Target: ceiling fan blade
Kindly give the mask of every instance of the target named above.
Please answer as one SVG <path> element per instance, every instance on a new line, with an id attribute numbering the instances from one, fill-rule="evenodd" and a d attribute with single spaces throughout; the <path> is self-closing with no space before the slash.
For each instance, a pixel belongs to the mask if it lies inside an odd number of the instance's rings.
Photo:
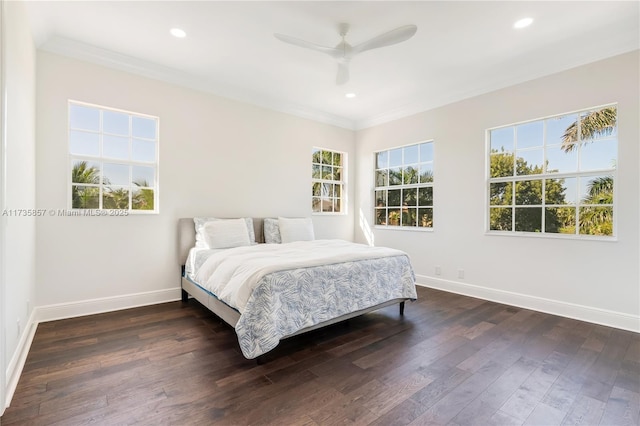
<path id="1" fill-rule="evenodd" d="M 275 33 L 274 36 L 278 39 L 284 42 L 301 47 L 310 49 L 324 53 L 334 56 L 336 55 L 336 48 L 322 46 L 293 37 L 281 34 Z"/>
<path id="2" fill-rule="evenodd" d="M 338 66 L 338 71 L 336 79 L 336 84 L 338 85 L 342 85 L 348 82 L 349 80 L 349 71 L 348 64 L 346 63 L 339 63 Z"/>
<path id="3" fill-rule="evenodd" d="M 410 38 L 417 32 L 417 25 L 407 25 L 395 29 L 364 42 L 353 47 L 352 52 L 353 55 L 364 51 L 400 43 Z"/>

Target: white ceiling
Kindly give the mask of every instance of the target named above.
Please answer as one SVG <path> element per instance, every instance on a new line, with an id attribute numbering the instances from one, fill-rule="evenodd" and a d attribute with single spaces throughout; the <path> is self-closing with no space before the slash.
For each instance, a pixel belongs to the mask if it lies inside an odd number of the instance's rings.
<path id="1" fill-rule="evenodd" d="M 393 1 L 283 2 L 203 1 L 29 1 L 27 5 L 36 44 L 40 48 L 252 103 L 353 129 L 363 128 L 500 88 L 640 48 L 639 1 L 534 1 L 471 2 Z M 351 80 L 344 86 L 335 85 L 336 64 L 330 56 L 281 42 L 272 35 L 282 33 L 326 46 L 335 46 L 340 40 L 337 27 L 342 21 L 352 25 L 346 41 L 356 44 L 402 25 L 415 24 L 419 29 L 414 37 L 403 43 L 362 53 L 351 61 Z M 513 28 L 514 21 L 523 17 L 535 18 L 531 27 L 519 30 Z M 168 33 L 173 26 L 186 30 L 187 37 L 179 40 Z M 345 99 L 346 92 L 356 92 L 357 98 Z"/>

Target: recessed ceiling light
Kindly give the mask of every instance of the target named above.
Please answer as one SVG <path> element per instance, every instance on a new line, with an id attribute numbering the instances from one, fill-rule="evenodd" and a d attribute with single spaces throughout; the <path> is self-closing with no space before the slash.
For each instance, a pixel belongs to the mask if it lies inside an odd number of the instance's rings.
<path id="1" fill-rule="evenodd" d="M 186 37 L 186 33 L 184 30 L 177 28 L 172 28 L 170 31 L 171 35 L 178 38 L 182 38 Z"/>
<path id="2" fill-rule="evenodd" d="M 347 98 L 355 98 L 356 96 L 356 94 L 354 93 L 346 93 L 345 96 Z"/>
<path id="3" fill-rule="evenodd" d="M 533 22 L 533 18 L 527 17 L 525 18 L 523 18 L 516 21 L 513 26 L 514 28 L 519 29 L 524 28 L 528 26 Z"/>

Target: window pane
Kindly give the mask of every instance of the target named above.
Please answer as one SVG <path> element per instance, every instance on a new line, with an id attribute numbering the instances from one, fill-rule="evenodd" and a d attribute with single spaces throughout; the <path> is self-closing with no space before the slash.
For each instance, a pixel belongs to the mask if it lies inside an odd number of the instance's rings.
<path id="1" fill-rule="evenodd" d="M 419 146 L 417 145 L 412 145 L 403 148 L 404 159 L 403 164 L 407 165 L 408 164 L 414 164 L 419 162 Z"/>
<path id="2" fill-rule="evenodd" d="M 106 157 L 122 159 L 129 160 L 129 139 L 123 137 L 107 135 L 103 135 L 103 155 Z"/>
<path id="3" fill-rule="evenodd" d="M 542 208 L 539 207 L 529 208 L 526 207 L 520 208 L 515 207 L 515 230 L 522 232 L 541 232 L 542 226 Z"/>
<path id="4" fill-rule="evenodd" d="M 555 146 L 550 146 L 546 147 L 546 161 L 547 159 L 546 169 L 547 173 L 571 173 L 577 171 L 577 148 L 567 152 L 564 151 L 561 146 L 557 145 Z"/>
<path id="5" fill-rule="evenodd" d="M 91 133 L 76 131 L 70 131 L 69 135 L 70 149 L 70 153 L 75 155 L 100 156 L 99 140 L 100 136 L 96 133 Z"/>
<path id="6" fill-rule="evenodd" d="M 387 168 L 388 166 L 388 151 L 384 151 L 376 154 L 376 168 L 378 169 Z"/>
<path id="7" fill-rule="evenodd" d="M 338 181 L 342 180 L 342 167 L 334 167 L 334 180 Z"/>
<path id="8" fill-rule="evenodd" d="M 496 208 L 492 207 L 490 210 L 490 230 L 507 231 L 512 231 L 512 208 Z"/>
<path id="9" fill-rule="evenodd" d="M 613 207 L 588 206 L 590 207 L 580 207 L 579 216 L 579 224 L 580 222 L 579 233 L 582 235 L 593 235 L 608 236 L 613 235 Z"/>
<path id="10" fill-rule="evenodd" d="M 129 116 L 128 114 L 105 110 L 103 112 L 103 132 L 108 133 L 120 135 L 129 136 Z"/>
<path id="11" fill-rule="evenodd" d="M 393 190 L 389 190 L 388 193 L 388 206 L 397 207 L 401 206 L 401 191 L 400 189 L 397 189 Z"/>
<path id="12" fill-rule="evenodd" d="M 404 208 L 402 212 L 401 219 L 401 225 L 404 226 L 416 226 L 416 219 L 417 209 L 415 208 Z"/>
<path id="13" fill-rule="evenodd" d="M 560 208 L 545 208 L 545 232 L 569 234 L 575 234 L 576 231 L 575 226 L 575 221 L 576 209 L 573 207 L 564 207 Z"/>
<path id="14" fill-rule="evenodd" d="M 342 197 L 342 189 L 343 185 L 339 184 L 335 184 L 334 187 L 334 196 L 339 198 Z"/>
<path id="15" fill-rule="evenodd" d="M 393 169 L 389 170 L 389 185 L 401 185 L 402 183 L 402 169 L 400 168 L 395 168 L 397 169 Z"/>
<path id="16" fill-rule="evenodd" d="M 342 164 L 342 154 L 340 153 L 334 152 L 333 155 L 333 163 L 331 163 L 335 166 L 341 166 Z"/>
<path id="17" fill-rule="evenodd" d="M 341 212 L 341 200 L 340 198 L 336 198 L 335 200 L 334 198 L 334 212 Z"/>
<path id="18" fill-rule="evenodd" d="M 91 187 L 79 185 L 72 185 L 72 208 L 76 209 L 95 209 L 99 208 L 99 188 L 95 187 Z"/>
<path id="19" fill-rule="evenodd" d="M 313 184 L 312 182 L 312 196 L 318 197 L 321 196 L 321 188 L 322 184 L 318 182 L 314 182 Z"/>
<path id="20" fill-rule="evenodd" d="M 317 149 L 313 149 L 312 154 L 312 163 L 316 163 L 320 164 L 322 160 L 321 151 L 322 150 Z"/>
<path id="21" fill-rule="evenodd" d="M 70 116 L 69 121 L 70 128 L 75 129 L 83 129 L 98 132 L 100 129 L 100 113 L 98 109 L 90 107 L 86 107 L 74 104 L 71 104 L 69 111 Z"/>
<path id="22" fill-rule="evenodd" d="M 513 186 L 511 182 L 500 182 L 498 183 L 490 183 L 490 205 L 512 205 L 513 196 L 512 192 Z"/>
<path id="23" fill-rule="evenodd" d="M 526 181 L 520 181 L 516 182 L 516 205 L 538 205 L 542 204 L 542 180 L 528 180 Z"/>
<path id="24" fill-rule="evenodd" d="M 312 178 L 315 179 L 320 179 L 321 177 L 321 166 L 315 164 L 313 165 L 312 166 Z"/>
<path id="25" fill-rule="evenodd" d="M 580 171 L 615 169 L 617 160 L 617 141 L 614 139 L 605 140 L 583 144 L 580 148 Z"/>
<path id="26" fill-rule="evenodd" d="M 543 121 L 535 121 L 537 122 L 526 123 L 516 127 L 516 137 L 517 135 L 516 148 L 519 149 L 543 146 Z"/>
<path id="27" fill-rule="evenodd" d="M 396 167 L 402 165 L 402 150 L 403 149 L 399 148 L 398 149 L 390 150 L 389 153 L 389 167 Z"/>
<path id="28" fill-rule="evenodd" d="M 516 175 L 524 175 L 541 174 L 543 171 L 543 149 L 534 149 L 536 150 L 518 151 L 517 150 L 516 170 Z"/>
<path id="29" fill-rule="evenodd" d="M 137 210 L 154 210 L 154 189 L 146 189 L 134 188 L 132 194 L 132 209 Z"/>
<path id="30" fill-rule="evenodd" d="M 322 151 L 321 150 L 322 164 L 326 164 L 331 165 L 333 161 L 332 158 L 332 152 L 328 151 Z"/>
<path id="31" fill-rule="evenodd" d="M 312 200 L 312 211 L 315 212 L 320 212 L 321 210 L 321 199 L 316 197 L 313 197 Z"/>
<path id="32" fill-rule="evenodd" d="M 490 177 L 493 178 L 500 177 L 513 176 L 514 170 L 514 154 L 492 154 L 490 157 Z"/>
<path id="33" fill-rule="evenodd" d="M 132 136 L 135 137 L 149 139 L 156 139 L 156 120 L 154 119 L 133 116 L 132 119 Z"/>
<path id="34" fill-rule="evenodd" d="M 377 208 L 375 211 L 376 217 L 376 225 L 386 225 L 387 223 L 386 212 L 387 214 L 386 209 L 381 208 Z"/>
<path id="35" fill-rule="evenodd" d="M 155 170 L 153 167 L 133 166 L 132 169 L 132 183 L 137 186 L 142 187 L 154 187 L 155 177 Z"/>
<path id="36" fill-rule="evenodd" d="M 417 184 L 418 182 L 418 169 L 414 167 L 408 167 L 404 169 L 403 176 L 403 182 L 405 185 L 410 184 Z"/>
<path id="37" fill-rule="evenodd" d="M 376 172 L 376 185 L 377 187 L 381 187 L 388 186 L 388 170 L 379 170 L 377 171 Z"/>
<path id="38" fill-rule="evenodd" d="M 145 141 L 133 139 L 132 144 L 132 158 L 134 161 L 153 162 L 156 160 L 156 155 L 155 150 L 156 146 L 155 142 Z"/>
<path id="39" fill-rule="evenodd" d="M 104 188 L 103 195 L 103 209 L 129 209 L 129 187 L 114 187 L 110 186 Z"/>
<path id="40" fill-rule="evenodd" d="M 425 187 L 423 188 L 418 188 L 418 200 L 419 206 L 433 206 L 433 188 L 431 187 Z"/>
<path id="41" fill-rule="evenodd" d="M 506 127 L 508 128 L 495 129 L 490 131 L 490 146 L 491 152 L 504 152 L 509 153 L 514 151 L 514 127 Z"/>
<path id="42" fill-rule="evenodd" d="M 121 164 L 108 163 L 104 163 L 103 174 L 103 183 L 106 185 L 130 185 L 129 170 L 130 166 Z"/>
<path id="43" fill-rule="evenodd" d="M 333 200 L 331 199 L 322 198 L 322 212 L 333 212 Z"/>
<path id="44" fill-rule="evenodd" d="M 376 205 L 376 207 L 386 207 L 387 203 L 387 191 L 385 190 L 378 190 L 380 191 L 375 191 Z"/>
<path id="45" fill-rule="evenodd" d="M 411 188 L 409 189 L 403 189 L 402 192 L 403 202 L 403 206 L 415 207 L 417 204 L 417 189 L 415 188 Z"/>
<path id="46" fill-rule="evenodd" d="M 433 182 L 433 163 L 426 163 L 420 165 L 420 175 L 419 179 L 420 183 L 428 183 Z"/>
<path id="47" fill-rule="evenodd" d="M 614 180 L 612 176 L 596 176 L 592 177 L 580 177 L 580 199 L 582 204 L 613 204 L 614 196 Z"/>
<path id="48" fill-rule="evenodd" d="M 433 160 L 433 143 L 422 143 L 424 144 L 420 144 L 420 162 L 434 161 Z"/>
<path id="49" fill-rule="evenodd" d="M 100 182 L 100 167 L 99 163 L 83 161 L 79 160 L 75 160 L 72 164 L 72 183 L 99 184 Z"/>
<path id="50" fill-rule="evenodd" d="M 333 168 L 330 166 L 322 166 L 322 179 L 328 180 L 332 180 L 333 178 Z"/>
<path id="51" fill-rule="evenodd" d="M 559 144 L 576 142 L 576 140 L 571 138 L 568 129 L 577 122 L 577 113 L 563 116 L 551 118 L 546 120 L 547 134 L 546 145 L 552 145 Z M 563 136 L 567 134 L 566 138 Z"/>
<path id="52" fill-rule="evenodd" d="M 388 218 L 388 225 L 393 226 L 399 226 L 400 224 L 400 219 L 401 215 L 400 213 L 400 209 L 389 209 Z"/>
<path id="53" fill-rule="evenodd" d="M 547 179 L 545 182 L 545 203 L 548 204 L 564 205 L 571 204 L 575 204 L 577 195 L 577 178 L 564 178 L 560 179 Z"/>
<path id="54" fill-rule="evenodd" d="M 422 227 L 426 227 L 430 228 L 433 227 L 433 208 L 419 208 L 418 211 L 417 226 Z"/>

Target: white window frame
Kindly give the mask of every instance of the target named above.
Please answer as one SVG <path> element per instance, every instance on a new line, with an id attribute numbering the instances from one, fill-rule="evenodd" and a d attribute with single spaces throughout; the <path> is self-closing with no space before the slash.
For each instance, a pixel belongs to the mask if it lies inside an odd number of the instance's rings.
<path id="1" fill-rule="evenodd" d="M 486 164 L 485 168 L 486 180 L 485 234 L 490 235 L 569 239 L 611 241 L 617 241 L 617 206 L 618 202 L 617 187 L 617 166 L 609 168 L 582 171 L 579 169 L 581 150 L 584 145 L 610 139 L 616 139 L 616 163 L 619 158 L 618 123 L 618 103 L 611 103 L 552 115 L 540 118 L 490 128 L 486 130 L 485 141 Z M 616 126 L 614 135 L 600 137 L 593 140 L 585 141 L 581 140 L 580 119 L 577 120 L 578 127 L 577 132 L 578 139 L 575 143 L 577 147 L 577 168 L 576 172 L 554 173 L 547 173 L 547 147 L 553 145 L 547 145 L 547 125 L 546 120 L 572 115 L 597 111 L 609 107 L 616 107 Z M 542 148 L 543 158 L 542 163 L 544 168 L 542 174 L 517 175 L 514 166 L 514 176 L 491 178 L 491 131 L 541 121 L 543 125 L 543 143 Z M 587 204 L 576 198 L 575 204 L 546 204 L 546 179 L 556 179 L 575 178 L 578 182 L 581 178 L 598 177 L 609 174 L 613 179 L 613 204 Z M 522 208 L 541 208 L 541 232 L 523 231 L 516 231 L 516 220 L 515 209 L 520 205 L 516 205 L 516 182 L 542 180 L 541 204 L 520 206 Z M 612 235 L 599 235 L 581 234 L 579 221 L 580 207 L 612 207 Z M 547 208 L 575 208 L 575 233 L 545 232 L 546 218 L 545 210 Z M 512 182 L 512 204 L 491 206 L 491 183 Z M 511 230 L 491 230 L 491 208 L 512 208 L 511 221 Z M 517 136 L 514 136 L 514 162 L 516 158 Z"/>
<path id="2" fill-rule="evenodd" d="M 320 147 L 312 147 L 312 154 L 311 181 L 312 194 L 311 199 L 312 215 L 345 215 L 347 211 L 347 195 L 346 191 L 347 173 L 347 153 L 333 149 L 329 149 Z M 328 179 L 316 178 L 314 175 L 314 170 L 317 165 L 322 169 L 323 163 L 314 162 L 313 155 L 317 151 L 324 152 L 328 152 L 341 155 L 341 164 L 337 165 L 331 165 L 331 167 L 337 167 L 341 169 L 340 176 L 341 179 Z M 336 185 L 340 187 L 340 196 L 321 193 L 320 197 L 316 196 L 314 188 L 317 183 L 324 189 L 320 191 L 324 192 L 325 185 Z M 322 200 L 330 200 L 334 201 L 333 207 L 335 210 L 335 200 L 339 200 L 340 211 L 322 211 Z M 320 198 L 321 211 L 314 211 L 314 200 Z"/>
<path id="3" fill-rule="evenodd" d="M 372 222 L 375 228 L 385 229 L 429 232 L 434 230 L 435 205 L 434 201 L 435 161 L 435 141 L 431 139 L 376 151 L 373 156 L 374 184 L 374 188 L 372 196 L 373 201 L 373 218 Z M 419 196 L 417 196 L 416 207 L 416 224 L 406 225 L 403 222 L 403 214 L 399 213 L 398 224 L 390 224 L 389 210 L 403 210 L 402 206 L 397 207 L 388 205 L 388 190 L 420 189 L 418 188 L 431 188 L 431 205 L 420 205 Z M 382 185 L 378 186 L 377 175 L 379 170 L 391 170 L 390 166 L 378 168 L 377 159 L 379 154 L 386 152 L 388 156 L 394 150 L 402 150 L 402 162 L 400 166 L 394 166 L 404 169 L 411 166 L 417 166 L 419 182 L 407 184 L 403 182 L 398 185 L 390 185 L 390 173 L 387 173 L 387 185 Z M 418 162 L 405 162 L 404 153 L 404 149 L 416 146 L 420 151 L 420 146 L 424 144 L 430 144 L 432 154 L 430 159 L 424 159 L 419 156 Z M 432 173 L 431 181 L 420 182 L 420 165 L 429 165 Z M 420 209 L 429 209 L 431 212 L 431 220 L 429 226 L 422 226 L 423 222 L 419 215 Z M 386 191 L 386 199 L 383 206 L 378 206 L 378 192 Z M 378 224 L 378 215 L 381 211 L 385 211 L 385 224 Z M 404 180 L 404 171 L 402 180 Z M 402 194 L 400 203 L 402 203 Z"/>
<path id="4" fill-rule="evenodd" d="M 67 209 L 76 211 L 89 210 L 95 209 L 73 208 L 73 186 L 71 170 L 75 161 L 86 161 L 100 164 L 100 184 L 82 183 L 82 186 L 95 187 L 99 189 L 99 202 L 97 210 L 105 210 L 103 203 L 104 188 L 110 185 L 103 183 L 104 163 L 114 163 L 129 166 L 140 166 L 155 169 L 153 187 L 139 189 L 152 189 L 154 193 L 153 209 L 132 209 L 133 183 L 129 184 L 129 209 L 109 209 L 117 210 L 131 214 L 159 214 L 159 208 L 159 117 L 146 114 L 69 99 L 67 107 L 67 153 L 68 157 L 67 166 Z M 129 115 L 129 150 L 131 154 L 133 138 L 131 120 L 135 117 L 154 120 L 156 125 L 155 132 L 155 140 L 136 137 L 136 139 L 155 142 L 155 159 L 149 162 L 106 157 L 103 153 L 103 136 L 110 134 L 103 131 L 103 111 L 114 112 Z M 85 129 L 71 129 L 71 109 L 73 105 L 100 110 L 100 129 L 96 133 Z M 71 130 L 99 134 L 99 155 L 80 155 L 71 153 Z M 131 183 L 131 174 L 129 179 Z"/>

